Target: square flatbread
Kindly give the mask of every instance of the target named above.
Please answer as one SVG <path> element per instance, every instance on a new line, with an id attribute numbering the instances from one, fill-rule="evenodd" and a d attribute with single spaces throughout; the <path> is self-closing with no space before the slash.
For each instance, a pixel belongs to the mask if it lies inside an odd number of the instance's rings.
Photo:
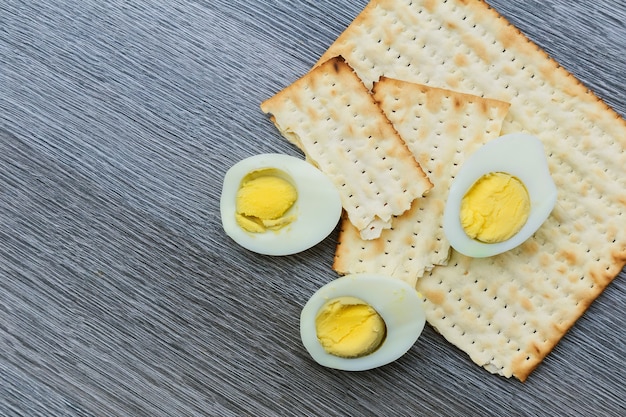
<path id="1" fill-rule="evenodd" d="M 534 236 L 515 250 L 489 259 L 470 259 L 453 252 L 448 266 L 438 266 L 417 281 L 417 288 L 426 296 L 427 319 L 445 338 L 467 353 L 473 361 L 494 373 L 524 381 L 587 308 L 626 264 L 626 122 L 495 10 L 482 1 L 446 0 L 373 0 L 321 58 L 320 62 L 341 54 L 368 87 L 383 76 L 505 101 L 512 104 L 502 127 L 502 133 L 521 132 L 533 134 L 541 139 L 547 152 L 549 167 L 558 188 L 557 204 L 550 217 Z"/>
<path id="2" fill-rule="evenodd" d="M 400 215 L 410 208 L 414 199 L 422 197 L 433 185 L 373 98 L 369 91 L 350 67 L 339 57 L 331 59 L 261 104 L 261 111 L 272 114 L 272 120 L 282 134 L 303 151 L 308 159 L 328 176 L 339 190 L 343 207 L 351 223 L 357 228 L 364 239 L 377 238 L 383 229 L 391 227 L 392 216 Z"/>
<path id="3" fill-rule="evenodd" d="M 449 189 L 462 160 L 488 141 L 500 136 L 501 127 L 509 107 L 509 103 L 383 77 L 373 85 L 373 96 L 420 164 L 425 169 L 434 186 L 425 197 L 415 202 L 409 211 L 394 219 L 392 228 L 383 231 L 379 239 L 364 241 L 357 230 L 345 219 L 342 223 L 333 269 L 342 274 L 368 272 L 384 273 L 414 285 L 421 276 L 436 265 L 445 265 L 449 256 L 450 246 L 443 232 L 443 212 Z"/>

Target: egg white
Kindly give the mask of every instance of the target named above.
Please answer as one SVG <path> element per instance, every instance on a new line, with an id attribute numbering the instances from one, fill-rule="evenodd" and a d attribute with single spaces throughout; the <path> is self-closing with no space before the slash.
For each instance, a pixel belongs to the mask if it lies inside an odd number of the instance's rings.
<path id="1" fill-rule="evenodd" d="M 534 136 L 520 133 L 515 133 L 502 136 L 485 144 L 464 163 L 458 172 L 450 188 L 444 212 L 443 224 L 444 232 L 452 247 L 462 254 L 473 257 L 488 257 L 513 249 L 528 239 L 540 227 L 550 214 L 556 202 L 557 190 L 550 174 L 543 146 L 540 140 Z M 460 220 L 460 210 L 462 198 L 468 190 L 481 176 L 493 172 L 503 172 L 514 176 L 523 182 L 529 194 L 530 200 L 530 211 L 528 219 L 520 231 L 506 241 L 495 243 L 485 243 L 471 238 L 465 233 Z"/>
<path id="2" fill-rule="evenodd" d="M 333 231 L 340 219 L 342 208 L 339 193 L 329 178 L 311 164 L 295 157 L 281 154 L 259 154 L 240 161 L 231 167 L 225 174 L 220 201 L 220 211 L 223 228 L 227 235 L 244 248 L 261 254 L 278 256 L 294 254 L 306 250 L 319 243 Z M 285 178 L 295 187 L 298 195 L 296 201 L 285 216 L 295 215 L 295 221 L 277 230 L 269 230 L 263 233 L 255 233 L 249 232 L 240 227 L 236 220 L 236 196 L 244 177 L 252 172 L 271 168 L 285 174 Z"/>
<path id="3" fill-rule="evenodd" d="M 422 306 L 423 302 L 416 290 L 403 281 L 382 275 L 361 273 L 344 276 L 334 280 L 317 290 L 305 305 L 301 313 L 300 322 L 300 332 L 303 345 L 314 360 L 322 366 L 347 371 L 362 371 L 382 366 L 397 360 L 411 348 L 420 336 L 425 324 L 425 314 Z M 346 296 L 359 298 L 374 308 L 386 323 L 386 336 L 380 347 L 369 355 L 357 358 L 343 358 L 327 353 L 317 338 L 315 320 L 319 310 L 329 299 Z"/>

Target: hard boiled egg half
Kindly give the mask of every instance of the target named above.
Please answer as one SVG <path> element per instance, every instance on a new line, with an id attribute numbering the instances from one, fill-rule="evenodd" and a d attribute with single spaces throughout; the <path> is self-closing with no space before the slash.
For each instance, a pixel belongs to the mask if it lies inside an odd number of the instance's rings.
<path id="1" fill-rule="evenodd" d="M 443 224 L 444 232 L 452 247 L 462 254 L 473 257 L 488 257 L 513 249 L 529 238 L 545 221 L 553 209 L 557 199 L 557 190 L 550 174 L 542 142 L 535 136 L 519 133 L 515 133 L 502 136 L 487 143 L 469 157 L 459 170 L 450 188 L 444 212 Z"/>
<path id="2" fill-rule="evenodd" d="M 335 229 L 341 215 L 342 207 L 339 193 L 329 178 L 308 162 L 288 155 L 270 153 L 256 155 L 242 160 L 231 167 L 225 175 L 220 201 L 220 212 L 223 228 L 227 235 L 244 248 L 261 254 L 272 255 L 290 255 L 310 248 L 323 240 Z"/>
<path id="3" fill-rule="evenodd" d="M 301 313 L 300 322 L 300 332 L 303 345 L 314 360 L 325 367 L 349 371 L 362 371 L 382 366 L 398 359 L 410 349 L 419 337 L 425 325 L 425 314 L 422 307 L 423 300 L 415 289 L 403 281 L 383 275 L 361 273 L 344 276 L 334 280 L 317 290 L 305 305 Z"/>

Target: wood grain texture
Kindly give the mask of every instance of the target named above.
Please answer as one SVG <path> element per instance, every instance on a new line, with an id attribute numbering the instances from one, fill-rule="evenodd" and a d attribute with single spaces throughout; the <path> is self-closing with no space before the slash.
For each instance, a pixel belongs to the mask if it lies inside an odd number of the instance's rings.
<path id="1" fill-rule="evenodd" d="M 104 2 L 69 0 L 31 2 L 7 0 L 0 7 L 0 416 L 47 416 L 419 415 L 621 415 L 625 393 L 622 371 L 625 354 L 626 275 L 624 271 L 593 304 L 525 384 L 487 374 L 428 327 L 408 354 L 393 364 L 369 372 L 347 373 L 322 369 L 312 362 L 299 341 L 298 322 L 299 311 L 315 289 L 336 276 L 331 270 L 336 234 L 315 248 L 294 256 L 274 258 L 252 254 L 234 245 L 222 232 L 217 209 L 223 173 L 240 158 L 262 152 L 300 153 L 284 141 L 259 109 L 259 103 L 303 74 L 367 3 L 363 1 L 230 2 L 221 0 Z M 625 117 L 624 73 L 626 69 L 626 7 L 619 2 L 492 0 L 493 6 L 617 111 Z"/>

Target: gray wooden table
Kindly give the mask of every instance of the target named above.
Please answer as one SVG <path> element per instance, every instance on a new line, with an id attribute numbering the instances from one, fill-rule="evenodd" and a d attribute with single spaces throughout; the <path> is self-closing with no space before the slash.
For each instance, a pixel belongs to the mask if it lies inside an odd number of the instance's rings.
<path id="1" fill-rule="evenodd" d="M 546 415 L 623 416 L 626 307 L 626 276 L 623 271 L 524 384 L 488 374 L 427 326 L 417 344 L 399 362 L 368 372 L 346 373 L 317 367 L 302 347 L 297 327 L 300 310 L 314 290 L 336 276 L 330 269 L 336 236 L 301 254 L 279 258 L 256 255 L 236 246 L 222 232 L 217 205 L 223 176 L 228 167 L 244 157 L 267 151 L 298 155 L 260 111 L 259 103 L 303 74 L 366 4 L 365 0 L 352 1 L 64 0 L 4 0 L 0 6 L 0 415 L 49 416 L 413 415 Z M 492 5 L 622 115 L 626 117 L 626 7 L 623 1 L 540 0 L 491 0 Z"/>

